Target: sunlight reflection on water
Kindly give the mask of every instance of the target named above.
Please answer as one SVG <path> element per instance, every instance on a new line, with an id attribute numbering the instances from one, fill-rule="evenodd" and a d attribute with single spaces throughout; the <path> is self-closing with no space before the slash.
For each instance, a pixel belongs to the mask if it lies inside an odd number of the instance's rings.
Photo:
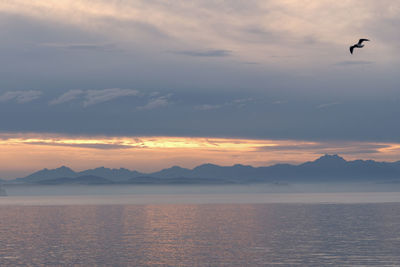
<path id="1" fill-rule="evenodd" d="M 178 204 L 120 205 L 0 206 L 0 266 L 141 266 L 262 266 L 280 264 L 284 265 L 319 266 L 367 265 L 376 266 L 400 265 L 400 203 L 395 203 L 379 204 Z"/>

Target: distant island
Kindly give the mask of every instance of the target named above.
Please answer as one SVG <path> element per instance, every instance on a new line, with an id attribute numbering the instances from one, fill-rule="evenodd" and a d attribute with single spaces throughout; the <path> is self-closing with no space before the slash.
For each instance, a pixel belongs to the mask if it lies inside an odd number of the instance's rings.
<path id="1" fill-rule="evenodd" d="M 25 177 L 16 179 L 12 181 L 2 181 L 9 183 L 48 185 L 82 184 L 87 185 L 128 184 L 239 184 L 262 183 L 284 184 L 291 183 L 313 183 L 317 182 L 330 183 L 359 182 L 394 183 L 400 183 L 400 161 L 394 162 L 378 162 L 371 160 L 360 160 L 348 161 L 337 155 L 325 155 L 313 161 L 306 162 L 298 165 L 286 164 L 278 164 L 266 167 L 255 167 L 237 164 L 232 166 L 220 166 L 212 164 L 204 164 L 192 169 L 183 168 L 176 166 L 152 173 L 143 173 L 122 168 L 118 169 L 112 169 L 103 167 L 77 172 L 65 166 L 55 169 L 44 169 L 31 174 Z"/>

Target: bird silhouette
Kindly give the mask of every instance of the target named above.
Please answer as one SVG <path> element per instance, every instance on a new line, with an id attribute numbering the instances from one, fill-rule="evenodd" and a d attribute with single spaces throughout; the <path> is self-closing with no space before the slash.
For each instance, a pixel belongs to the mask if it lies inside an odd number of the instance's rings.
<path id="1" fill-rule="evenodd" d="M 354 47 L 355 48 L 361 48 L 365 46 L 362 44 L 364 41 L 371 41 L 368 39 L 362 38 L 364 39 L 360 39 L 357 44 L 355 44 L 352 46 L 350 46 L 350 53 L 353 54 Z"/>

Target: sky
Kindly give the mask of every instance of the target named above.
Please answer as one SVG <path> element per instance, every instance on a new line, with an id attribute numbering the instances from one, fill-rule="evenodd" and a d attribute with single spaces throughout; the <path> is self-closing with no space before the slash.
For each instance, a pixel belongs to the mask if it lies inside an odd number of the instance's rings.
<path id="1" fill-rule="evenodd" d="M 400 66 L 400 37 L 397 32 L 400 25 L 400 4 L 397 0 L 366 1 L 301 0 L 196 1 L 122 0 L 56 0 L 16 0 L 0 2 L 0 111 L 0 178 L 14 178 L 45 167 L 49 168 L 65 165 L 78 169 L 106 166 L 152 171 L 175 165 L 190 167 L 207 162 L 225 165 L 240 163 L 263 167 L 278 162 L 298 163 L 316 158 L 323 153 L 338 153 L 349 159 L 360 158 L 393 161 L 399 160 L 400 132 L 400 95 L 398 70 Z M 370 38 L 363 49 L 356 49 L 352 56 L 348 47 L 357 42 L 359 38 Z"/>

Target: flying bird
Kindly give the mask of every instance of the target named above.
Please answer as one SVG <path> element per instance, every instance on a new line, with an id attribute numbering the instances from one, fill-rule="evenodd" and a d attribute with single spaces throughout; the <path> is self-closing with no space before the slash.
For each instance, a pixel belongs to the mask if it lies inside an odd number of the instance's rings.
<path id="1" fill-rule="evenodd" d="M 368 39 L 360 39 L 357 44 L 355 44 L 352 46 L 350 46 L 350 53 L 353 54 L 354 47 L 355 48 L 361 48 L 365 46 L 362 44 L 364 41 L 371 41 Z"/>

